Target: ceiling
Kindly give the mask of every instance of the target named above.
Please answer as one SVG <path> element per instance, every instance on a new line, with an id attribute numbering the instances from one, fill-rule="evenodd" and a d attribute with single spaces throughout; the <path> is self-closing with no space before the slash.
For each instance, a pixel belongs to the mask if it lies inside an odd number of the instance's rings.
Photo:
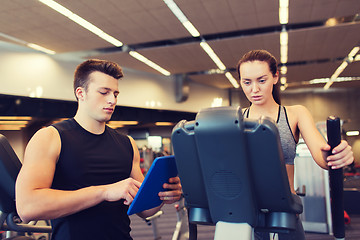
<path id="1" fill-rule="evenodd" d="M 273 53 L 276 58 L 280 60 L 280 33 L 282 28 L 279 22 L 279 1 L 272 0 L 175 0 L 177 5 L 200 33 L 200 37 L 192 37 L 162 0 L 58 0 L 57 2 L 124 43 L 123 47 L 115 47 L 37 0 L 1 0 L 0 11 L 0 33 L 56 51 L 58 55 L 79 55 L 85 58 L 101 58 L 115 61 L 124 67 L 159 74 L 160 73 L 130 56 L 127 51 L 131 49 L 135 50 L 173 74 L 187 74 L 190 80 L 224 89 L 233 87 L 223 74 L 209 74 L 209 70 L 218 68 L 198 44 L 204 38 L 235 78 L 237 78 L 235 67 L 240 57 L 246 52 L 252 49 L 265 49 Z M 360 35 L 360 0 L 289 0 L 289 22 L 286 27 L 289 35 L 288 45 L 287 80 L 290 89 L 307 87 L 302 82 L 318 78 L 329 78 L 353 48 L 359 45 Z M 350 63 L 340 77 L 360 77 L 360 61 Z M 360 81 L 335 83 L 330 88 L 360 88 Z M 338 24 L 332 27 L 325 24 L 329 18 L 336 18 Z M 9 37 L 0 36 L 1 41 L 13 42 Z M 312 87 L 321 87 L 325 84 L 317 84 Z"/>

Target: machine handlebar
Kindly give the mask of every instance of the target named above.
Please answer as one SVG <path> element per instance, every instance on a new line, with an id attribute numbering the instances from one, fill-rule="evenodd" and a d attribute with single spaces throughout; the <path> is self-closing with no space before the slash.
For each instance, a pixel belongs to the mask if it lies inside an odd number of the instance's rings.
<path id="1" fill-rule="evenodd" d="M 344 207 L 343 200 L 343 169 L 341 168 L 337 169 L 333 169 L 329 168 L 330 188 L 331 205 L 332 217 L 333 231 L 335 239 L 344 239 L 345 237 Z M 328 143 L 331 148 L 328 155 L 332 155 L 332 151 L 336 146 L 340 144 L 341 140 L 341 131 L 340 120 L 338 117 L 330 116 L 327 120 L 327 135 Z"/>

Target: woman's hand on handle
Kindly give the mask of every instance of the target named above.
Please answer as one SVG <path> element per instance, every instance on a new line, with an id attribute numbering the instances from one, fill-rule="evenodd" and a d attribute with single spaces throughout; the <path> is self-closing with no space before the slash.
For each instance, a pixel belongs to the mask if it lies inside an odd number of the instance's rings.
<path id="1" fill-rule="evenodd" d="M 343 140 L 342 140 L 340 144 L 333 149 L 332 152 L 333 155 L 330 155 L 326 157 L 327 164 L 329 168 L 336 169 L 341 168 L 350 164 L 354 161 L 353 152 L 351 146 L 348 145 L 347 141 Z M 324 152 L 326 152 L 330 151 L 330 147 L 329 145 L 325 145 L 321 150 Z"/>

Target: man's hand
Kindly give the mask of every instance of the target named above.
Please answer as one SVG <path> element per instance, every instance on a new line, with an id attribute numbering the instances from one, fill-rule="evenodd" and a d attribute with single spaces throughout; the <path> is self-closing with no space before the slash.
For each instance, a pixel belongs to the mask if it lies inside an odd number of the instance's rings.
<path id="1" fill-rule="evenodd" d="M 132 178 L 127 178 L 127 179 L 111 184 L 105 186 L 105 200 L 108 201 L 117 201 L 121 199 L 125 199 L 124 204 L 129 205 L 130 205 L 137 193 L 141 185 L 141 183 Z"/>
<path id="2" fill-rule="evenodd" d="M 182 188 L 179 177 L 172 177 L 174 178 L 170 178 L 168 183 L 165 183 L 162 188 L 169 189 L 168 191 L 160 192 L 159 195 L 160 199 L 164 201 L 165 204 L 171 204 L 176 202 L 179 201 L 182 193 Z"/>

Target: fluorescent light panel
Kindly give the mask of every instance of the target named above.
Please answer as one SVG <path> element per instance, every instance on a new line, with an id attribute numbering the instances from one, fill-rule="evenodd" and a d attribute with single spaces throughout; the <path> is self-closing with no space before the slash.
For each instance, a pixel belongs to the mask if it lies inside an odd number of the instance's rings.
<path id="1" fill-rule="evenodd" d="M 199 37 L 200 35 L 199 31 L 197 30 L 180 9 L 173 0 L 164 0 L 165 3 L 168 7 L 183 25 L 193 37 Z M 215 53 L 211 47 L 204 41 L 203 40 L 200 44 L 200 45 L 221 71 L 225 71 L 226 67 Z M 235 88 L 239 88 L 239 85 L 236 80 L 228 71 L 225 75 Z"/>
<path id="2" fill-rule="evenodd" d="M 288 23 L 289 11 L 288 9 L 289 5 L 289 0 L 279 0 L 279 20 L 280 24 L 286 24 Z"/>
<path id="3" fill-rule="evenodd" d="M 345 61 L 342 62 L 342 63 L 336 70 L 330 78 L 329 81 L 325 84 L 324 88 L 325 90 L 330 88 L 330 87 L 333 83 L 336 78 L 338 78 L 338 77 L 343 71 L 347 66 L 349 64 Z"/>
<path id="4" fill-rule="evenodd" d="M 172 126 L 175 124 L 171 122 L 155 122 L 155 125 L 158 126 Z"/>
<path id="5" fill-rule="evenodd" d="M 345 58 L 341 64 L 335 71 L 323 88 L 326 90 L 327 89 L 329 89 L 332 84 L 333 84 L 334 80 L 338 78 L 338 77 L 345 69 L 349 64 L 348 60 L 349 58 L 350 62 L 350 64 L 353 60 L 357 61 L 356 58 L 359 56 L 355 56 L 357 53 L 360 49 L 360 47 L 358 46 L 357 46 L 353 48 L 348 55 L 348 59 L 346 59 Z M 355 60 L 354 58 L 355 57 Z"/>
<path id="6" fill-rule="evenodd" d="M 286 74 L 287 72 L 287 67 L 285 66 L 281 66 L 280 69 L 280 73 L 282 74 Z"/>
<path id="7" fill-rule="evenodd" d="M 44 52 L 48 54 L 51 54 L 52 55 L 56 53 L 55 51 L 51 50 L 48 49 L 43 47 L 36 44 L 30 43 L 29 43 L 25 45 L 33 49 Z"/>
<path id="8" fill-rule="evenodd" d="M 359 50 L 360 48 L 359 46 L 355 46 L 357 47 L 354 47 L 348 55 L 349 59 L 350 58 L 356 57 L 355 56 Z"/>
<path id="9" fill-rule="evenodd" d="M 280 45 L 288 45 L 288 32 L 286 31 L 282 31 L 280 34 Z"/>
<path id="10" fill-rule="evenodd" d="M 39 0 L 39 1 L 48 6 L 54 10 L 67 17 L 73 21 L 86 29 L 91 32 L 97 35 L 101 38 L 117 47 L 119 47 L 123 45 L 124 44 L 120 41 L 104 32 L 99 28 L 89 22 L 56 2 L 52 0 Z"/>
<path id="11" fill-rule="evenodd" d="M 164 0 L 165 3 L 168 7 L 178 19 L 188 31 L 193 37 L 199 37 L 200 35 L 200 34 L 196 28 L 193 25 L 187 18 L 176 4 L 173 0 Z"/>
<path id="12" fill-rule="evenodd" d="M 0 125 L 26 125 L 28 122 L 29 121 L 0 121 Z"/>
<path id="13" fill-rule="evenodd" d="M 214 62 L 218 67 L 221 70 L 226 70 L 226 68 L 225 66 L 219 58 L 215 53 L 211 47 L 204 41 L 200 43 L 200 45 L 203 49 L 209 56 Z"/>
<path id="14" fill-rule="evenodd" d="M 281 45 L 280 48 L 280 62 L 284 64 L 287 63 L 288 59 L 288 46 L 286 45 Z"/>
<path id="15" fill-rule="evenodd" d="M 0 126 L 0 130 L 13 131 L 18 131 L 25 127 L 25 125 L 2 125 L 4 126 Z"/>
<path id="16" fill-rule="evenodd" d="M 346 134 L 348 136 L 358 136 L 359 135 L 359 131 L 347 131 Z"/>
<path id="17" fill-rule="evenodd" d="M 331 81 L 336 82 L 344 82 L 355 81 L 359 81 L 360 79 L 360 77 L 339 77 L 334 79 Z M 331 79 L 329 78 L 321 78 L 317 79 L 314 79 L 309 81 L 310 84 L 315 84 L 326 83 Z"/>
<path id="18" fill-rule="evenodd" d="M 287 33 L 286 29 L 283 29 L 280 34 L 280 62 L 283 64 L 287 63 L 288 59 L 288 31 Z"/>
<path id="19" fill-rule="evenodd" d="M 29 43 L 25 41 L 19 39 L 8 35 L 3 33 L 0 33 L 0 36 L 12 41 L 19 44 L 24 45 L 33 49 L 38 50 L 36 51 L 41 51 L 48 54 L 52 54 L 52 55 L 56 53 L 55 51 L 48 49 L 33 43 Z"/>
<path id="20" fill-rule="evenodd" d="M 32 120 L 32 117 L 26 116 L 0 116 L 0 120 Z"/>
<path id="21" fill-rule="evenodd" d="M 170 76 L 171 75 L 169 71 L 166 70 L 150 60 L 145 57 L 139 53 L 135 51 L 130 51 L 129 53 L 131 56 L 144 63 L 166 76 Z"/>
<path id="22" fill-rule="evenodd" d="M 232 75 L 230 72 L 226 72 L 225 75 L 233 86 L 236 88 L 239 88 L 240 87 L 237 81 Z"/>
<path id="23" fill-rule="evenodd" d="M 138 123 L 138 121 L 109 121 L 108 124 L 113 125 L 137 125 Z"/>
<path id="24" fill-rule="evenodd" d="M 200 35 L 200 33 L 198 31 L 193 25 L 190 21 L 187 21 L 182 23 L 183 25 L 193 37 L 199 37 Z"/>

